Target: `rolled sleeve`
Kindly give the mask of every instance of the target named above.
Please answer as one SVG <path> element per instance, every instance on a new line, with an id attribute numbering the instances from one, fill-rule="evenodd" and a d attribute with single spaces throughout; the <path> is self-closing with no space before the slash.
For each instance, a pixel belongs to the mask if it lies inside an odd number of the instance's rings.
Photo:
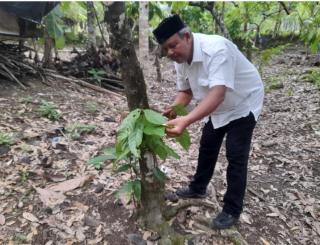
<path id="1" fill-rule="evenodd" d="M 175 67 L 177 75 L 177 81 L 176 86 L 177 84 L 177 90 L 180 91 L 184 91 L 190 89 L 191 87 L 183 68 L 181 65 L 175 63 Z"/>

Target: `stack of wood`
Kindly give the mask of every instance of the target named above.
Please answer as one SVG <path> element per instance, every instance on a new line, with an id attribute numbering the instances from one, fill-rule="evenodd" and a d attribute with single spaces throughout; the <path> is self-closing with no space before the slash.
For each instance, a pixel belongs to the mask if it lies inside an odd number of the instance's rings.
<path id="1" fill-rule="evenodd" d="M 118 91 L 123 91 L 124 89 L 123 83 L 120 77 L 119 70 L 120 63 L 118 59 L 114 58 L 111 50 L 103 46 L 98 47 L 100 48 L 91 48 L 84 52 L 80 52 L 75 48 L 70 52 L 77 55 L 69 61 L 61 61 L 56 63 L 56 67 L 59 72 L 65 76 L 72 76 L 89 82 L 111 90 Z"/>
<path id="2" fill-rule="evenodd" d="M 19 79 L 28 75 L 41 75 L 38 68 L 34 65 L 29 62 L 24 54 L 24 52 L 29 50 L 29 48 L 21 46 L 14 44 L 8 44 L 0 41 L 0 79 L 9 80 L 18 83 L 23 89 L 27 88 L 25 86 Z"/>

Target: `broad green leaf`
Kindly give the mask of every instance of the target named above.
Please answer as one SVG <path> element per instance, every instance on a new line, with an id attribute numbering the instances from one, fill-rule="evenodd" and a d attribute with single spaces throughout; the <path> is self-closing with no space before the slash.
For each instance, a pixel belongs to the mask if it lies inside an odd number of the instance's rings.
<path id="1" fill-rule="evenodd" d="M 167 158 L 168 154 L 164 144 L 160 137 L 156 136 L 150 136 L 146 137 L 146 142 L 149 149 L 160 157 L 160 159 L 164 160 Z"/>
<path id="2" fill-rule="evenodd" d="M 136 157 L 139 158 L 140 156 L 140 152 L 138 149 L 142 142 L 143 134 L 143 125 L 142 123 L 138 123 L 132 133 L 130 135 L 129 133 L 128 142 L 131 153 Z"/>
<path id="3" fill-rule="evenodd" d="M 132 182 L 133 188 L 133 193 L 137 201 L 140 201 L 141 199 L 141 181 L 138 179 L 137 179 Z"/>
<path id="4" fill-rule="evenodd" d="M 175 112 L 178 116 L 183 116 L 188 114 L 188 112 L 185 107 L 181 104 L 178 104 L 173 107 L 173 108 Z"/>
<path id="5" fill-rule="evenodd" d="M 180 136 L 176 137 L 176 141 L 187 151 L 189 148 L 191 143 L 190 142 L 190 136 L 187 130 L 184 130 L 182 134 Z"/>
<path id="6" fill-rule="evenodd" d="M 178 1 L 180 2 L 172 2 L 171 9 L 173 10 L 171 11 L 177 13 L 181 11 L 183 11 L 181 10 L 188 6 L 188 2 Z"/>
<path id="7" fill-rule="evenodd" d="M 63 36 L 63 31 L 62 27 L 58 22 L 58 16 L 60 9 L 57 7 L 46 16 L 46 24 L 49 35 L 51 38 L 56 39 Z"/>
<path id="8" fill-rule="evenodd" d="M 133 130 L 134 126 L 136 122 L 139 118 L 141 113 L 141 109 L 136 109 L 128 114 L 126 118 L 124 119 L 119 128 L 118 131 L 121 131 L 126 129 L 129 130 Z"/>
<path id="9" fill-rule="evenodd" d="M 99 162 L 104 162 L 108 160 L 114 160 L 115 158 L 114 156 L 110 155 L 101 155 L 96 157 L 95 157 L 89 160 L 88 163 L 91 164 L 95 164 Z"/>
<path id="10" fill-rule="evenodd" d="M 161 137 L 163 137 L 165 134 L 165 127 L 163 126 L 155 126 L 151 124 L 148 125 L 144 128 L 143 132 L 148 135 L 157 135 Z"/>
<path id="11" fill-rule="evenodd" d="M 131 168 L 131 165 L 129 164 L 123 164 L 125 165 L 121 165 L 116 171 L 117 172 L 124 172 Z"/>
<path id="12" fill-rule="evenodd" d="M 104 155 L 111 155 L 116 157 L 116 152 L 115 147 L 110 147 L 103 150 Z"/>
<path id="13" fill-rule="evenodd" d="M 161 171 L 161 170 L 157 167 L 153 169 L 153 173 L 154 175 L 159 181 L 164 182 L 167 178 L 165 173 Z"/>
<path id="14" fill-rule="evenodd" d="M 164 144 L 165 151 L 166 151 L 168 156 L 171 156 L 177 159 L 180 159 L 180 156 L 172 149 L 168 146 Z"/>
<path id="15" fill-rule="evenodd" d="M 131 200 L 133 192 L 134 192 L 133 187 L 133 182 L 131 181 L 127 181 L 129 182 L 124 183 L 120 189 L 118 190 L 116 194 L 118 197 L 119 198 L 125 201 L 126 204 L 128 204 Z"/>
<path id="16" fill-rule="evenodd" d="M 124 151 L 117 152 L 117 157 L 116 161 L 121 161 L 119 160 L 127 159 L 128 157 L 128 155 L 130 151 L 129 147 L 127 147 L 122 150 Z"/>
<path id="17" fill-rule="evenodd" d="M 153 124 L 157 125 L 161 125 L 165 123 L 166 122 L 166 118 L 159 113 L 149 109 L 145 109 L 144 112 L 145 117 L 147 121 Z"/>
<path id="18" fill-rule="evenodd" d="M 59 36 L 61 37 L 57 37 L 55 40 L 55 45 L 57 49 L 63 49 L 65 45 L 65 40 L 64 36 Z"/>

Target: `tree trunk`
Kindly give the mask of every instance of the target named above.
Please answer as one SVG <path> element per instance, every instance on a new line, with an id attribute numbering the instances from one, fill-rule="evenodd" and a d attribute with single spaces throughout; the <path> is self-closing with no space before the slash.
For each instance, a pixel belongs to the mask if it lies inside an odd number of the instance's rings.
<path id="1" fill-rule="evenodd" d="M 47 32 L 47 27 L 45 27 L 44 34 L 44 53 L 42 61 L 43 63 L 43 67 L 49 68 L 53 67 L 52 54 L 52 49 L 54 45 L 54 41 L 49 35 L 48 30 Z"/>
<path id="2" fill-rule="evenodd" d="M 252 46 L 249 39 L 247 38 L 246 37 L 244 41 L 245 45 L 244 43 L 245 48 L 246 56 L 251 62 L 252 59 L 252 53 L 251 46 Z M 249 16 L 247 5 L 244 5 L 245 11 L 245 17 L 244 26 L 244 30 L 243 30 L 245 34 L 248 30 L 248 26 Z"/>
<path id="3" fill-rule="evenodd" d="M 87 46 L 87 50 L 91 49 L 96 48 L 96 39 L 94 22 L 95 16 L 94 11 L 94 4 L 92 1 L 88 1 L 87 4 L 87 19 L 88 37 Z"/>
<path id="4" fill-rule="evenodd" d="M 129 27 L 127 18 L 125 16 L 125 7 L 124 2 L 114 2 L 106 8 L 105 16 L 110 35 L 110 43 L 112 48 L 117 51 L 121 64 L 122 81 L 124 81 L 126 94 L 130 111 L 137 108 L 149 108 L 148 102 L 143 74 L 138 61 L 131 36 L 131 31 Z M 164 199 L 163 195 L 164 189 L 164 184 L 153 176 L 153 171 L 156 166 L 155 156 L 149 152 L 142 153 L 144 157 L 139 161 L 141 173 L 141 185 L 142 189 L 141 198 L 141 204 L 138 211 L 139 219 L 146 228 L 156 230 L 166 222 L 162 214 L 162 209 L 164 205 Z"/>
<path id="5" fill-rule="evenodd" d="M 202 10 L 206 10 L 209 11 L 213 19 L 213 20 L 219 28 L 223 36 L 228 39 L 232 41 L 232 39 L 226 26 L 225 26 L 223 18 L 215 8 L 215 2 L 189 2 L 189 5 L 193 6 L 197 6 L 201 8 Z M 223 12 L 222 15 L 224 14 Z"/>
<path id="6" fill-rule="evenodd" d="M 221 31 L 223 36 L 228 39 L 232 41 L 232 39 L 226 26 L 225 26 L 223 18 L 221 18 L 219 13 L 213 8 L 212 7 L 211 11 L 210 11 L 213 18 L 215 20 Z"/>
<path id="7" fill-rule="evenodd" d="M 149 3 L 147 2 L 141 2 L 143 1 L 139 2 L 139 59 L 141 66 L 142 64 L 142 69 L 145 67 L 148 61 L 149 53 L 149 25 L 148 21 L 149 11 Z"/>

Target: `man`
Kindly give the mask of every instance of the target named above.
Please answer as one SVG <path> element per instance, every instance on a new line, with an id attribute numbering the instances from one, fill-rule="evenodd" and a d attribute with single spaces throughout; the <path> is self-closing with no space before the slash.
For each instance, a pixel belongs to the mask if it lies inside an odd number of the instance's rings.
<path id="1" fill-rule="evenodd" d="M 224 136 L 226 136 L 226 157 L 228 161 L 227 174 L 227 190 L 225 194 L 223 210 L 213 220 L 212 224 L 213 228 L 223 229 L 232 226 L 237 222 L 242 211 L 246 185 L 248 160 L 253 130 L 262 108 L 264 92 L 263 84 L 256 68 L 245 57 L 232 42 L 220 36 L 214 35 L 207 35 L 191 32 L 177 14 L 163 20 L 153 32 L 159 44 L 168 57 L 174 61 L 177 74 L 177 86 L 178 92 L 173 104 L 163 113 L 171 119 L 174 114 L 172 106 L 178 104 L 188 105 L 193 97 L 200 103 L 187 115 L 168 121 L 168 125 L 172 125 L 166 131 L 169 136 L 179 136 L 187 126 L 203 118 L 205 122 L 200 143 L 197 169 L 193 179 L 187 187 L 177 190 L 177 195 L 183 198 L 204 198 L 206 194 L 206 188 L 212 176 Z"/>

